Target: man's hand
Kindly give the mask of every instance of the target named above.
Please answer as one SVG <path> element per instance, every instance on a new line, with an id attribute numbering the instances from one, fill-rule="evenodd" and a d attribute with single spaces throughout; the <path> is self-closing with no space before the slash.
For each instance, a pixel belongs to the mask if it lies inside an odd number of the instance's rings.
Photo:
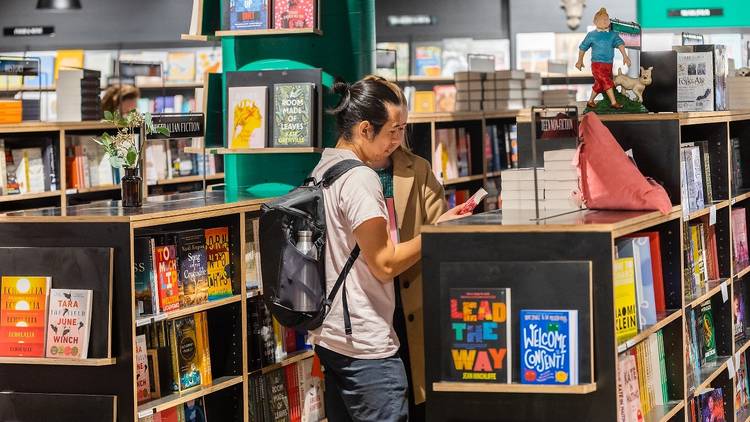
<path id="1" fill-rule="evenodd" d="M 579 71 L 583 69 L 584 65 L 582 61 L 577 61 L 575 65 L 575 66 Z"/>

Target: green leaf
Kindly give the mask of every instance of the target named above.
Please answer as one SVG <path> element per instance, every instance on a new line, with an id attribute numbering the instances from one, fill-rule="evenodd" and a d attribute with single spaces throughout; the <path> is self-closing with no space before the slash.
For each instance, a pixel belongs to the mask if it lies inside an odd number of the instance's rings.
<path id="1" fill-rule="evenodd" d="M 104 111 L 104 114 L 105 120 L 109 121 L 113 121 L 113 116 L 112 112 L 108 111 Z"/>
<path id="2" fill-rule="evenodd" d="M 123 164 L 123 160 L 119 157 L 112 155 L 109 157 L 110 165 L 114 168 L 122 168 L 124 163 Z"/>
<path id="3" fill-rule="evenodd" d="M 130 148 L 125 159 L 125 163 L 129 166 L 135 166 L 137 159 L 138 154 L 135 148 Z"/>
<path id="4" fill-rule="evenodd" d="M 171 134 L 170 130 L 165 126 L 159 126 L 161 127 L 157 127 L 156 130 L 159 134 L 166 136 L 170 136 Z"/>

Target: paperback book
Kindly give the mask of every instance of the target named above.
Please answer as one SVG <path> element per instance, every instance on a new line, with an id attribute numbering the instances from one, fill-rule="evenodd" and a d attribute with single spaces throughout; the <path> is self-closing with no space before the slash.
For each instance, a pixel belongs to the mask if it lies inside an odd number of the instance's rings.
<path id="1" fill-rule="evenodd" d="M 311 29 L 316 27 L 316 11 L 317 0 L 274 0 L 273 5 L 274 29 Z"/>
<path id="2" fill-rule="evenodd" d="M 202 359 L 200 355 L 201 351 L 198 344 L 198 335 L 196 329 L 196 322 L 193 314 L 185 317 L 174 320 L 171 335 L 171 340 L 173 359 L 173 366 L 175 385 L 172 386 L 173 391 L 180 391 L 201 385 L 201 371 Z"/>
<path id="3" fill-rule="evenodd" d="M 745 338 L 746 328 L 746 324 L 745 301 L 743 292 L 741 288 L 735 287 L 733 290 L 733 307 L 732 305 L 733 312 L 734 334 L 735 342 Z"/>
<path id="4" fill-rule="evenodd" d="M 159 294 L 159 303 L 161 312 L 168 312 L 180 308 L 180 290 L 177 263 L 177 254 L 175 245 L 164 245 L 155 247 L 155 259 L 157 271 L 157 279 Z"/>
<path id="5" fill-rule="evenodd" d="M 208 300 L 215 300 L 231 296 L 233 295 L 232 286 L 229 245 L 229 234 L 228 227 L 218 227 L 205 230 L 207 260 Z"/>
<path id="6" fill-rule="evenodd" d="M 227 126 L 228 132 L 227 137 L 229 148 L 235 149 L 258 148 L 266 148 L 267 94 L 267 86 L 229 86 L 227 96 L 228 117 Z"/>
<path id="7" fill-rule="evenodd" d="M 0 356 L 33 357 L 45 357 L 45 329 L 47 318 L 49 291 L 51 286 L 51 277 L 39 276 L 3 276 L 0 280 L 0 350 Z"/>
<path id="8" fill-rule="evenodd" d="M 635 283 L 638 308 L 637 312 L 638 316 L 639 329 L 644 329 L 646 326 L 655 324 L 657 321 L 653 273 L 650 243 L 649 237 L 644 236 L 635 238 L 626 238 L 622 239 L 617 242 L 617 254 L 618 258 L 624 258 L 629 257 L 633 258 L 635 269 Z"/>
<path id="9" fill-rule="evenodd" d="M 179 275 L 179 288 L 180 306 L 185 307 L 208 302 L 207 257 L 205 234 L 203 229 L 195 229 L 179 232 L 177 234 L 178 259 Z"/>
<path id="10" fill-rule="evenodd" d="M 147 344 L 145 335 L 137 335 L 135 341 L 135 345 L 136 351 L 135 355 L 136 365 L 136 376 L 137 400 L 139 404 L 147 401 L 151 398 L 149 373 L 148 364 Z"/>
<path id="11" fill-rule="evenodd" d="M 578 384 L 578 310 L 520 310 L 520 327 L 521 335 L 520 344 L 521 382 L 527 384 L 535 384 L 574 385 Z"/>
<path id="12" fill-rule="evenodd" d="M 712 306 L 710 301 L 706 301 L 701 304 L 697 320 L 697 324 L 696 331 L 700 337 L 701 353 L 702 363 L 715 361 L 717 359 L 717 355 L 715 329 Z"/>
<path id="13" fill-rule="evenodd" d="M 511 292 L 509 288 L 452 288 L 449 292 L 448 310 L 450 319 L 444 329 L 449 334 L 446 338 L 446 362 L 442 378 L 447 381 L 470 382 L 511 383 L 512 369 L 509 363 L 512 361 L 511 323 Z"/>
<path id="14" fill-rule="evenodd" d="M 631 256 L 626 258 L 619 258 L 615 260 L 614 271 L 615 309 L 616 332 L 617 342 L 622 343 L 638 334 L 638 323 L 635 282 L 635 269 L 634 260 Z"/>
<path id="15" fill-rule="evenodd" d="M 273 147 L 313 147 L 312 128 L 314 119 L 313 112 L 313 100 L 315 84 L 309 83 L 287 83 L 274 85 L 274 126 Z"/>
<path id="16" fill-rule="evenodd" d="M 46 356 L 52 358 L 86 359 L 88 355 L 89 336 L 91 325 L 91 316 L 93 294 L 93 290 L 69 289 L 53 289 L 50 292 L 49 312 L 47 329 Z"/>
<path id="17" fill-rule="evenodd" d="M 257 30 L 269 28 L 269 0 L 228 0 L 229 10 L 229 30 Z"/>
<path id="18" fill-rule="evenodd" d="M 134 240 L 134 263 L 135 283 L 136 311 L 138 315 L 154 314 L 158 309 L 158 290 L 156 287 L 156 273 L 154 264 L 155 252 L 155 246 L 153 238 L 143 237 L 136 237 Z"/>

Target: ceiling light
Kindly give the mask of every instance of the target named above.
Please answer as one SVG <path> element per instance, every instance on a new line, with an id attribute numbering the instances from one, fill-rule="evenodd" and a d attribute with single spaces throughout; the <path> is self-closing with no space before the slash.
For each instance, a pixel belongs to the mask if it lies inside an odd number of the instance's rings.
<path id="1" fill-rule="evenodd" d="M 54 11 L 62 11 L 77 10 L 81 9 L 81 5 L 80 0 L 38 0 L 36 8 L 37 10 Z"/>

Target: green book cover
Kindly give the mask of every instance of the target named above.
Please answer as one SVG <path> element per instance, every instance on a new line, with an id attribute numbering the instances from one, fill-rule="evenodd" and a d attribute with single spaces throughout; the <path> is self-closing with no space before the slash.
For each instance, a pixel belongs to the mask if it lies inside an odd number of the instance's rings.
<path id="1" fill-rule="evenodd" d="M 309 83 L 284 83 L 274 85 L 274 122 L 273 147 L 312 147 L 313 106 L 313 92 L 315 84 Z"/>
<path id="2" fill-rule="evenodd" d="M 716 360 L 717 356 L 715 333 L 715 329 L 712 309 L 710 301 L 707 301 L 701 304 L 701 315 L 698 322 L 700 326 L 699 335 L 702 335 L 703 355 L 704 362 L 711 362 Z"/>

